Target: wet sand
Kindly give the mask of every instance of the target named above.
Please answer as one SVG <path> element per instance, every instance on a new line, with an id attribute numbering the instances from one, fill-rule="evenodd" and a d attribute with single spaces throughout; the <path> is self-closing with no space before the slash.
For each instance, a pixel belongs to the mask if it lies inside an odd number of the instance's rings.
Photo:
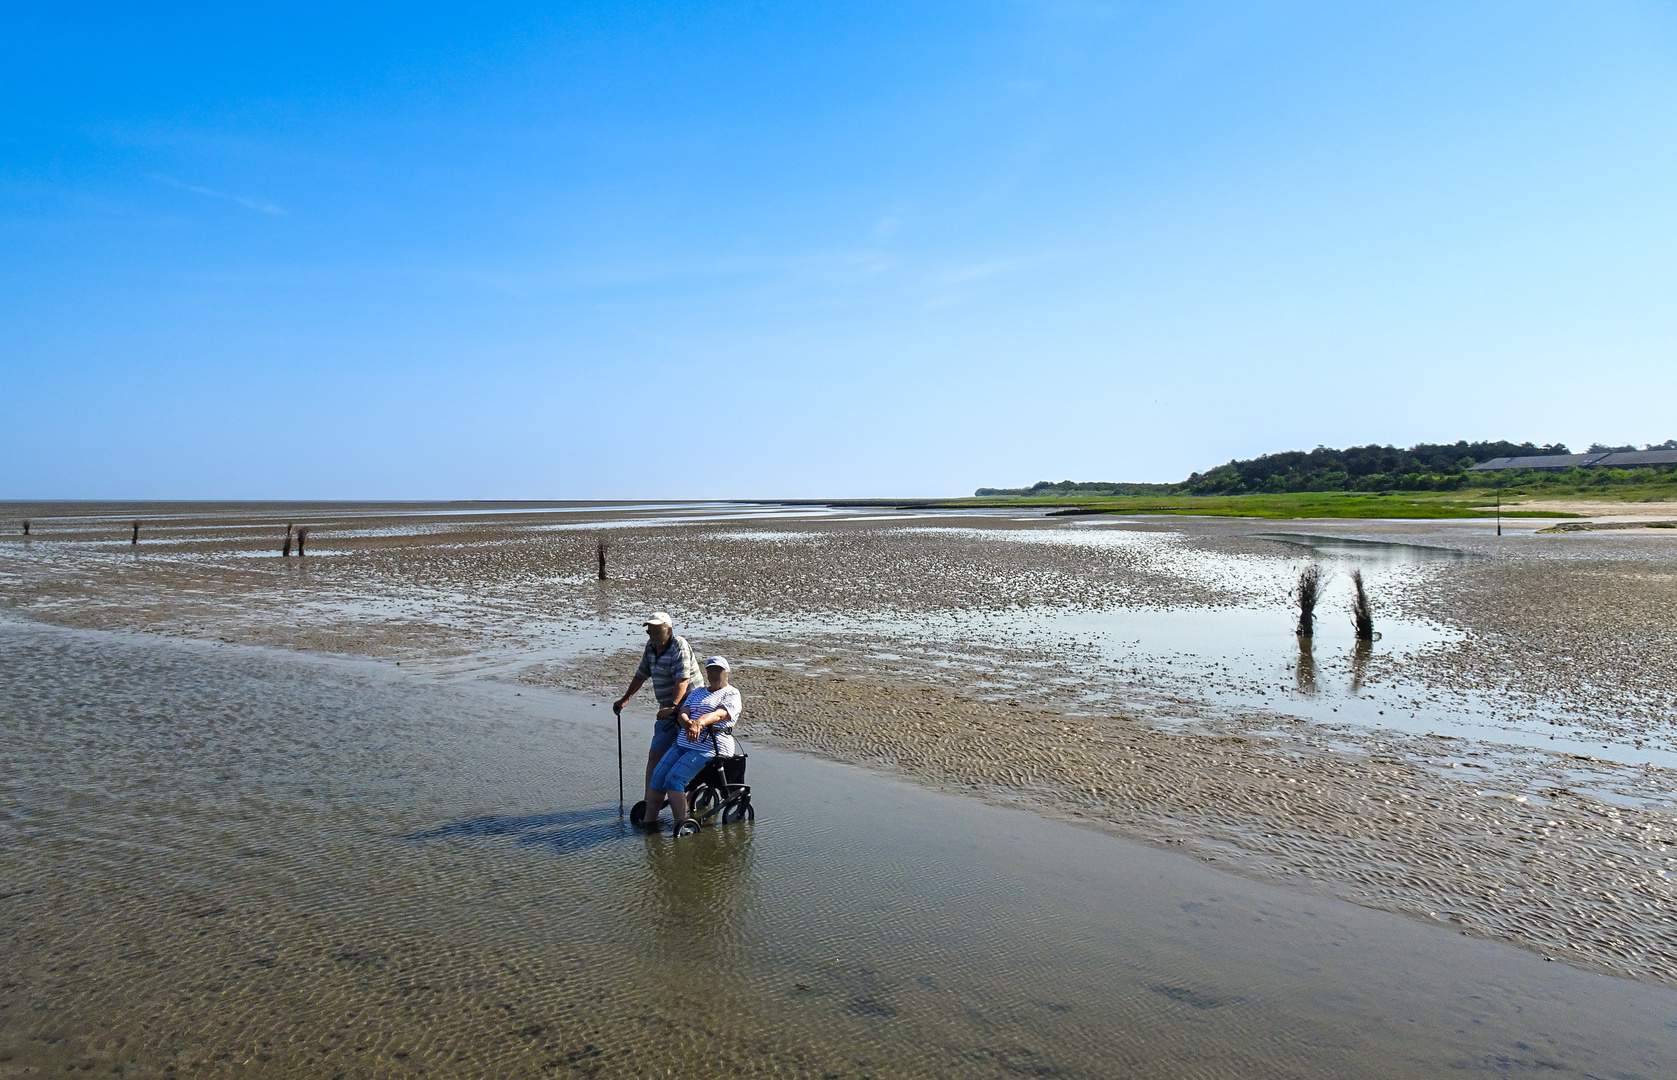
<path id="1" fill-rule="evenodd" d="M 1362 908 L 1270 887 L 1131 842 L 891 781 L 867 771 L 747 742 L 764 816 L 681 840 L 630 831 L 616 805 L 610 711 L 584 699 L 484 680 L 445 683 L 389 665 L 117 633 L 0 624 L 0 756 L 30 766 L 0 776 L 0 1074 L 327 1076 L 920 1076 L 1424 1078 L 1448 1074 L 1658 1078 L 1677 1053 L 1673 990 L 1599 976 Z"/>
<path id="2" fill-rule="evenodd" d="M 1672 795 L 1677 537 L 1531 533 L 1548 522 L 1522 521 L 1499 540 L 1488 523 L 1141 521 L 1064 522 L 1031 517 L 827 513 L 692 507 L 425 512 L 426 508 L 152 509 L 137 550 L 119 527 L 134 511 L 49 515 L 36 508 L 38 538 L 0 543 L 0 597 L 13 617 L 388 659 L 442 681 L 483 678 L 615 696 L 632 666 L 640 612 L 667 608 L 699 645 L 740 659 L 752 736 L 1185 852 L 1216 866 L 1501 941 L 1586 969 L 1655 982 L 1677 983 Z M 1343 611 L 1326 612 L 1310 654 L 1292 642 L 1284 591 L 1310 558 L 1368 567 L 1384 639 L 1365 655 L 1354 648 Z M 1279 531 L 1451 551 L 1451 557 L 1415 558 L 1394 547 L 1351 556 L 1263 537 Z M 277 540 L 287 519 L 315 525 L 309 556 L 280 560 Z M 594 542 L 610 539 L 612 580 L 593 581 Z"/>

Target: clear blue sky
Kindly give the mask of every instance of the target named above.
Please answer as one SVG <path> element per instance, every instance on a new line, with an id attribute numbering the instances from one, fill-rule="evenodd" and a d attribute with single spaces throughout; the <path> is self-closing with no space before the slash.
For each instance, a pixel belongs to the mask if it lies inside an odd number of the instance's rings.
<path id="1" fill-rule="evenodd" d="M 1677 437 L 1677 10 L 1670 3 L 1068 3 L 183 5 L 7 4 L 0 52 L 0 498 L 533 498 L 950 495 L 1044 479 L 1172 480 L 1233 457 L 1311 446 L 1487 438 L 1644 443 Z"/>

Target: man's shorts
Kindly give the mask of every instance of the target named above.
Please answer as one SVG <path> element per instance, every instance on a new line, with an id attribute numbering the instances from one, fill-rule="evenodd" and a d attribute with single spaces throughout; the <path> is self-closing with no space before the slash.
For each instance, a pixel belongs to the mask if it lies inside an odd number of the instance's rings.
<path id="1" fill-rule="evenodd" d="M 674 745 L 679 733 L 679 726 L 673 717 L 656 720 L 650 748 L 650 755 L 660 758 Z"/>

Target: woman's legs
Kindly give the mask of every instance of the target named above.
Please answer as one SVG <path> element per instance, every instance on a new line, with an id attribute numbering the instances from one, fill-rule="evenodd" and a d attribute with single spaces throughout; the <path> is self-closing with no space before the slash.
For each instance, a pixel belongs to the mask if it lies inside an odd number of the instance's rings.
<path id="1" fill-rule="evenodd" d="M 677 745 L 671 749 L 656 769 L 648 793 L 646 817 L 642 820 L 651 825 L 656 819 L 655 806 L 661 808 L 665 801 L 670 805 L 675 826 L 679 827 L 688 816 L 688 802 L 685 790 L 688 784 L 709 759 L 709 754 L 697 751 L 684 751 Z"/>
<path id="2" fill-rule="evenodd" d="M 682 749 L 672 745 L 665 753 L 651 772 L 645 796 L 645 809 L 642 821 L 643 826 L 654 827 L 667 796 L 672 794 L 665 789 L 674 782 L 667 778 L 683 756 Z M 684 794 L 678 789 L 675 794 Z"/>

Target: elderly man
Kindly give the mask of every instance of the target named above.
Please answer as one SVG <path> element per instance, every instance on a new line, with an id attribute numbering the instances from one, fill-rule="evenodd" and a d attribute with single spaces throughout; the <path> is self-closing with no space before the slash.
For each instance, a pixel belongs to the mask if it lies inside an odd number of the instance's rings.
<path id="1" fill-rule="evenodd" d="M 654 768 L 677 739 L 678 730 L 676 710 L 700 676 L 690 643 L 673 633 L 673 621 L 668 613 L 659 611 L 653 613 L 644 623 L 648 639 L 640 664 L 625 694 L 613 704 L 613 711 L 620 715 L 623 708 L 650 677 L 658 705 L 645 776 L 650 780 Z"/>

